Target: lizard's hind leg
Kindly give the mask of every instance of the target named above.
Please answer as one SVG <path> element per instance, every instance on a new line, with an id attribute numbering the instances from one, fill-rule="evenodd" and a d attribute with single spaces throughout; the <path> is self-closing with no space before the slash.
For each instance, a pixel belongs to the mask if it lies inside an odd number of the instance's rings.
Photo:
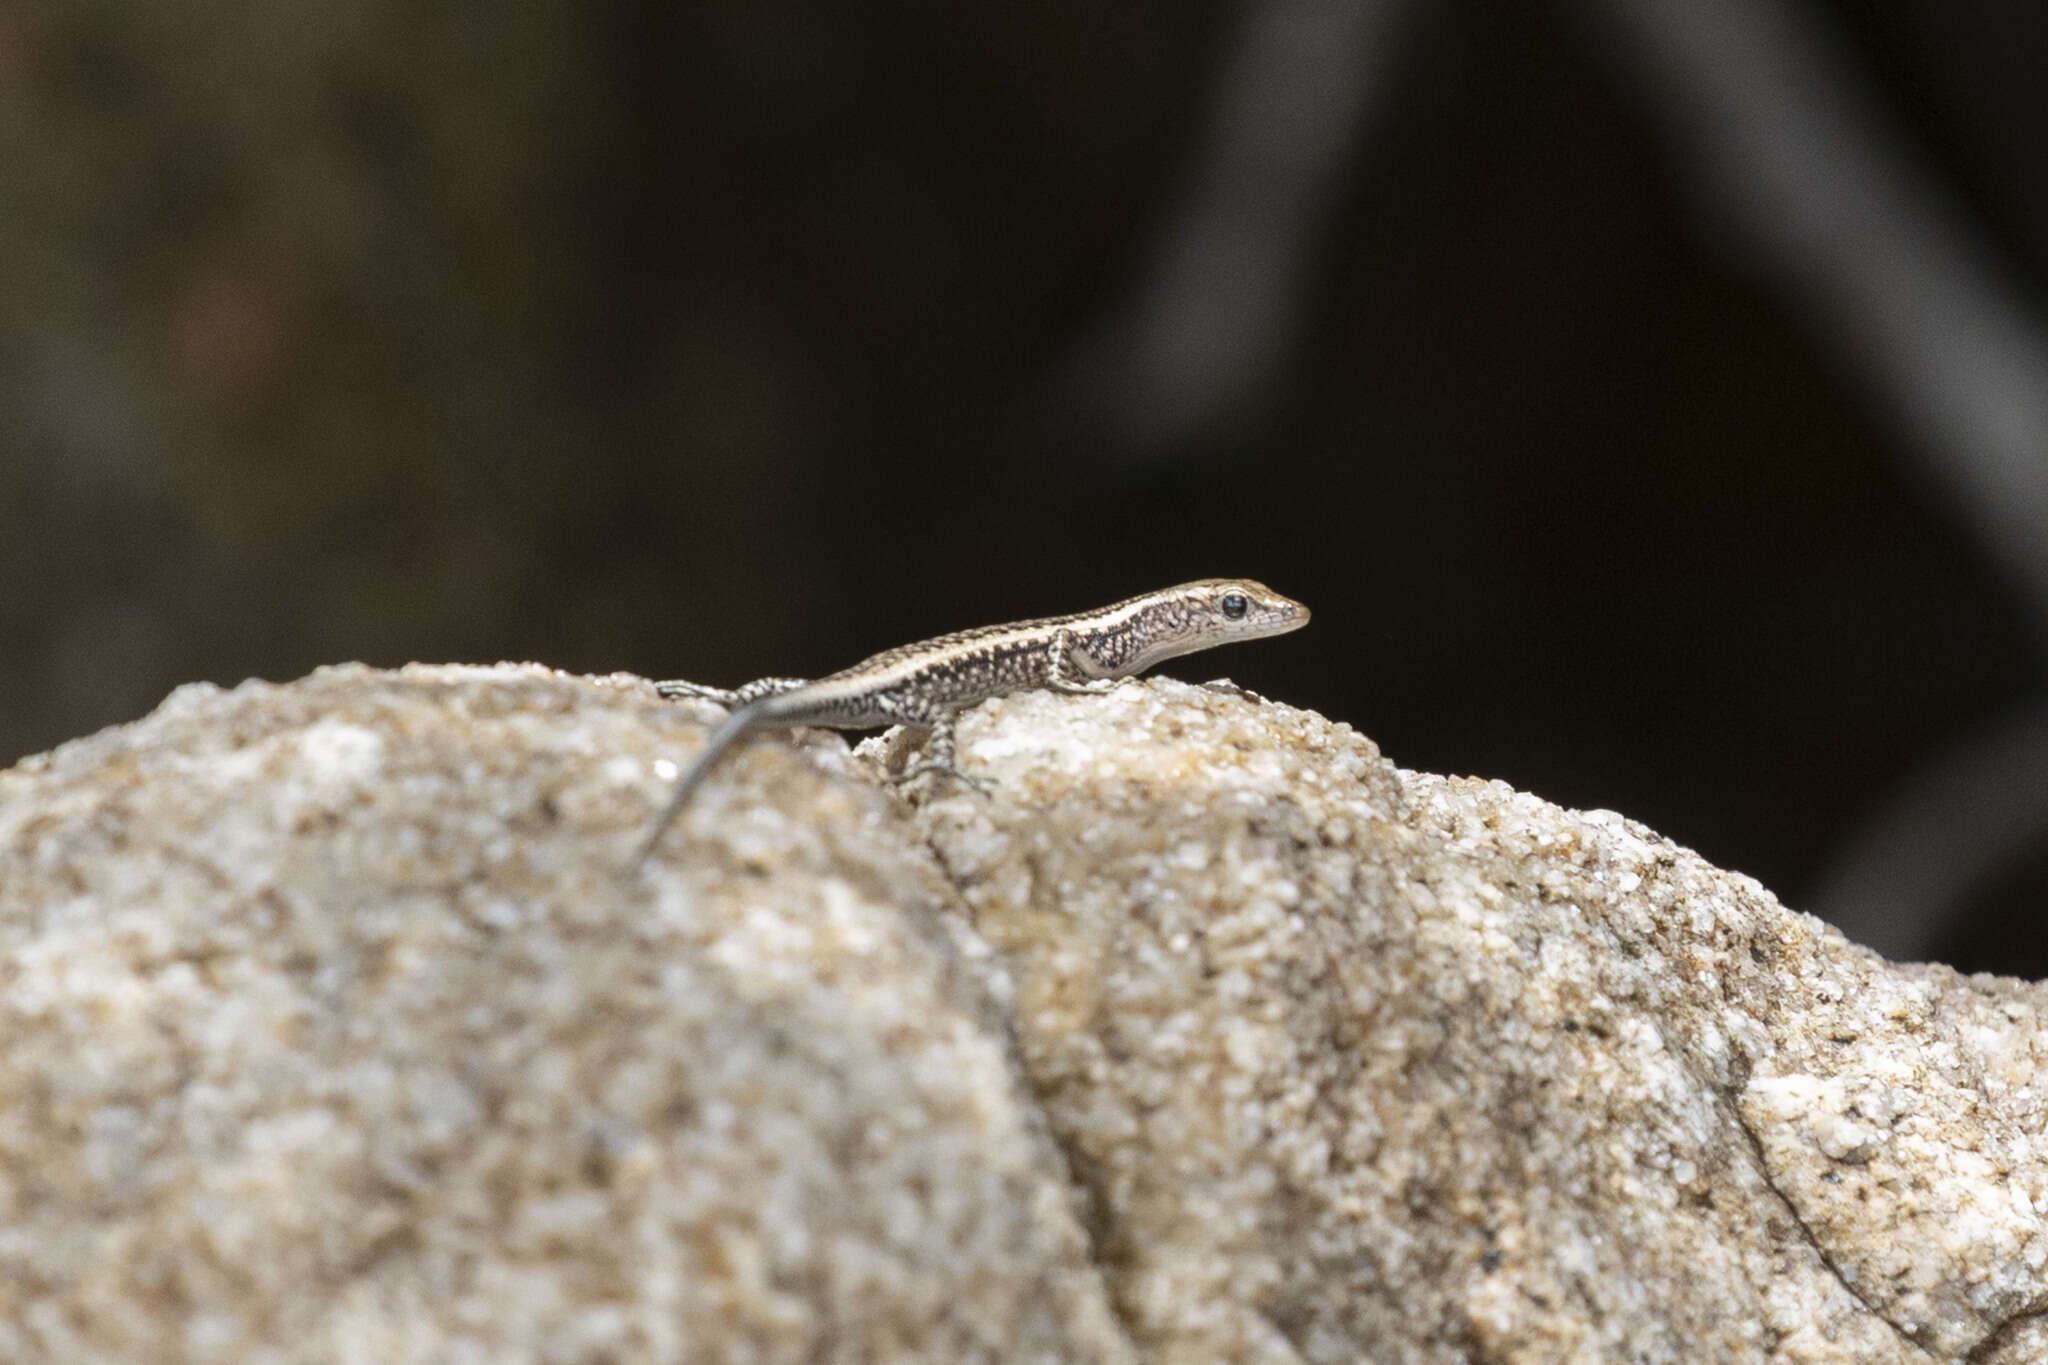
<path id="1" fill-rule="evenodd" d="M 956 779 L 985 796 L 992 793 L 988 783 L 967 773 L 955 762 L 954 717 L 950 714 L 937 719 L 930 727 L 923 757 L 893 776 L 892 781 L 900 787 L 928 774 L 936 774 Z"/>
<path id="2" fill-rule="evenodd" d="M 656 681 L 653 685 L 662 696 L 669 699 L 687 699 L 707 701 L 730 710 L 767 696 L 788 692 L 807 685 L 807 679 L 772 677 L 759 679 L 735 689 L 720 689 L 682 680 Z"/>

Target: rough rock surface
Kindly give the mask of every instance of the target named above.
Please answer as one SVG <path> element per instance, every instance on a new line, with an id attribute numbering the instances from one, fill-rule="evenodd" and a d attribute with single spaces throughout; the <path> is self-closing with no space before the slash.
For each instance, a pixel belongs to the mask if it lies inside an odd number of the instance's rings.
<path id="1" fill-rule="evenodd" d="M 75 742 L 0 777 L 0 1360 L 1754 1362 L 2035 1362 L 2048 1357 L 2048 989 L 1885 962 L 1619 815 L 1567 812 L 1499 785 L 1398 772 L 1349 727 L 1224 691 L 1151 680 L 1093 698 L 1030 694 L 982 707 L 962 724 L 961 758 L 994 792 L 928 786 L 899 802 L 835 736 L 753 741 L 727 760 L 639 879 L 615 875 L 705 719 L 640 683 L 515 668 L 328 669 L 295 684 L 182 689 L 145 721 Z"/>

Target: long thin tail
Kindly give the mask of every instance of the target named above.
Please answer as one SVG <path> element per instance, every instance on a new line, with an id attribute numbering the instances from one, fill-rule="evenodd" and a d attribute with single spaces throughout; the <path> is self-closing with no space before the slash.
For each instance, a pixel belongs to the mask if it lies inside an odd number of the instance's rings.
<path id="1" fill-rule="evenodd" d="M 760 698 L 732 712 L 711 735 L 689 769 L 683 774 L 663 811 L 627 866 L 627 872 L 637 872 L 651 854 L 668 828 L 672 824 L 722 753 L 757 724 L 774 696 Z"/>

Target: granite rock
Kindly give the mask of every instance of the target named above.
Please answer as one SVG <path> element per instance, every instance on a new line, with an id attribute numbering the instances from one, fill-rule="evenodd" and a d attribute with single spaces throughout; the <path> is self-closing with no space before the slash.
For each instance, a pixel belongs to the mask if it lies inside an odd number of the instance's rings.
<path id="1" fill-rule="evenodd" d="M 1566 811 L 1498 784 L 1398 771 L 1350 727 L 1221 688 L 1151 679 L 1098 696 L 1018 695 L 967 715 L 959 752 L 993 792 L 928 782 L 896 795 L 878 778 L 887 742 L 767 736 L 735 750 L 637 877 L 618 872 L 711 713 L 659 700 L 638 678 L 577 678 L 532 666 L 326 669 L 294 684 L 183 688 L 146 720 L 66 745 L 0 777 L 0 1360 L 343 1361 L 2038 1362 L 2048 1346 L 2048 990 L 1887 962 L 1620 815 Z"/>
<path id="2" fill-rule="evenodd" d="M 408 668 L 395 674 L 337 667 L 290 685 L 182 689 L 144 722 L 73 743 L 0 776 L 0 1343 L 2 1361 L 1126 1361 L 1133 1358 L 1091 1259 L 1066 1172 L 1016 1071 L 1007 1036 L 938 913 L 947 892 L 882 795 L 784 747 L 754 749 L 746 794 L 707 792 L 723 836 L 629 882 L 616 869 L 663 788 L 650 759 L 687 748 L 691 716 L 634 679 L 578 679 L 539 668 Z"/>
<path id="3" fill-rule="evenodd" d="M 916 817 L 1000 964 L 1033 1088 L 1110 1229 L 1098 1247 L 1124 1320 L 1149 1358 L 1180 1361 L 2032 1361 L 2048 1290 L 2048 1045 L 2043 987 L 1886 963 L 1764 891 L 1611 812 L 1568 812 L 1500 784 L 1396 771 L 1347 726 L 1160 683 L 1078 709 L 1053 696 L 1022 697 L 968 718 L 961 750 L 999 795 L 932 801 Z"/>

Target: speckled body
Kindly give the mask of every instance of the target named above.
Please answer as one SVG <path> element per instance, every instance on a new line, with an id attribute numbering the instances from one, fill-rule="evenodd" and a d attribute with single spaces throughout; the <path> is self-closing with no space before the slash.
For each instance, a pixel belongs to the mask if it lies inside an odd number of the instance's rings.
<path id="1" fill-rule="evenodd" d="M 1309 609 L 1248 579 L 1208 579 L 1142 595 L 1090 612 L 967 630 L 883 651 L 851 667 L 818 679 L 765 678 L 730 691 L 679 681 L 656 683 L 663 696 L 705 699 L 733 708 L 680 781 L 669 804 L 635 860 L 644 859 L 722 752 L 749 731 L 808 725 L 857 730 L 899 724 L 930 730 L 929 757 L 904 775 L 936 769 L 962 777 L 952 760 L 951 721 L 957 712 L 992 697 L 1034 688 L 1096 692 L 1172 657 L 1233 642 L 1296 630 L 1308 622 Z"/>

